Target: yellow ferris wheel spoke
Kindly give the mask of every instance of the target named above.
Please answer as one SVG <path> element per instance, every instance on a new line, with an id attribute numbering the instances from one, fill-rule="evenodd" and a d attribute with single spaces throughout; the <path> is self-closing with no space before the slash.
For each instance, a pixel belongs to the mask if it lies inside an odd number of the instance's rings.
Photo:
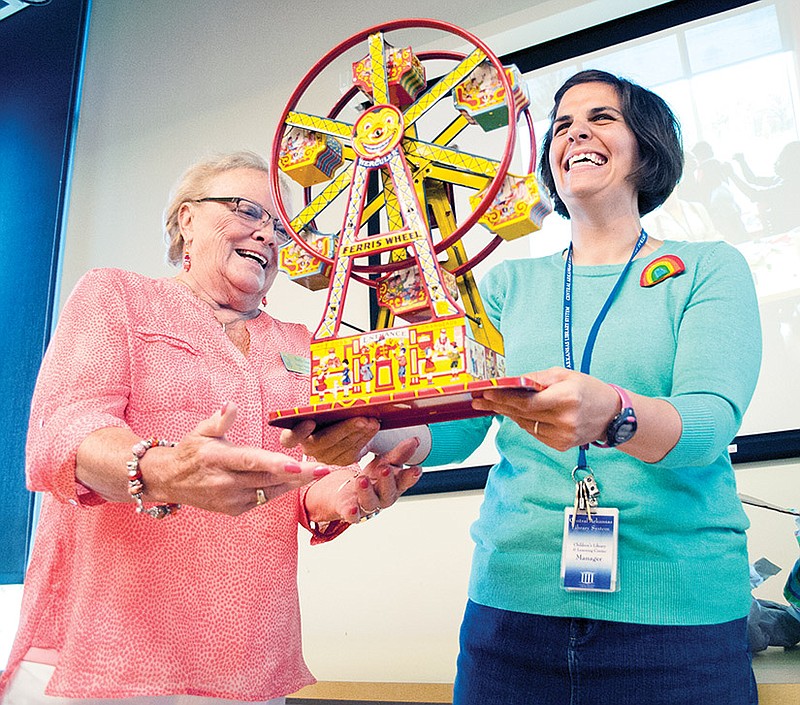
<path id="1" fill-rule="evenodd" d="M 378 32 L 369 36 L 369 49 L 373 104 L 376 105 L 389 103 L 389 93 L 388 78 L 386 68 L 386 61 L 384 40 L 382 32 Z"/>
<path id="2" fill-rule="evenodd" d="M 475 50 L 415 101 L 404 111 L 404 121 L 407 126 L 413 124 L 454 87 L 463 80 L 475 68 L 487 58 L 485 53 L 479 49 Z"/>
<path id="3" fill-rule="evenodd" d="M 413 139 L 407 137 L 403 142 L 403 149 L 408 160 L 419 166 L 419 160 L 425 160 L 453 168 L 453 169 L 486 177 L 493 177 L 497 172 L 500 165 L 499 161 L 469 154 L 455 149 Z"/>
<path id="4" fill-rule="evenodd" d="M 426 163 L 416 174 L 422 174 L 425 179 L 430 179 L 476 190 L 480 190 L 486 187 L 493 177 L 469 173 L 437 165 L 430 163 Z"/>
<path id="5" fill-rule="evenodd" d="M 455 185 L 467 186 L 471 188 L 479 189 L 484 187 L 488 180 L 486 177 L 465 174 L 452 169 L 447 169 L 434 164 L 432 160 L 422 159 L 406 154 L 407 162 L 414 168 L 415 182 L 421 183 L 422 178 L 437 178 L 444 181 L 450 181 Z M 463 115 L 460 115 L 454 120 L 432 140 L 431 144 L 442 146 L 450 143 L 470 124 Z M 407 132 L 407 137 L 417 137 L 413 125 Z M 447 178 L 450 174 L 454 178 Z"/>
<path id="6" fill-rule="evenodd" d="M 440 145 L 449 145 L 464 129 L 470 125 L 469 121 L 461 113 L 460 115 L 431 141 L 433 144 Z"/>
<path id="7" fill-rule="evenodd" d="M 352 163 L 347 169 L 342 172 L 332 181 L 292 219 L 291 224 L 292 228 L 298 232 L 307 225 L 341 194 L 344 190 L 348 188 L 351 182 L 353 173 Z"/>
<path id="8" fill-rule="evenodd" d="M 307 225 L 332 202 L 343 191 L 349 186 L 352 179 L 352 166 L 344 172 L 321 193 L 310 202 L 291 222 L 292 228 L 298 232 Z M 365 205 L 362 215 L 362 222 L 365 222 L 383 208 L 386 199 L 382 191 Z"/>
<path id="9" fill-rule="evenodd" d="M 353 125 L 338 120 L 295 111 L 289 111 L 285 120 L 285 125 L 299 127 L 310 130 L 349 140 L 352 136 Z"/>

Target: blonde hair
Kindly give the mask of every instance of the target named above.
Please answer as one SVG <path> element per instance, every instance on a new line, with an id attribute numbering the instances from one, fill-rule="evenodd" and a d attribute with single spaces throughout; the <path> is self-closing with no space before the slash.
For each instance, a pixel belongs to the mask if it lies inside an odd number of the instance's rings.
<path id="1" fill-rule="evenodd" d="M 164 214 L 164 235 L 168 244 L 167 261 L 177 266 L 182 260 L 185 243 L 180 228 L 178 213 L 183 203 L 207 196 L 206 190 L 211 180 L 218 175 L 227 171 L 244 168 L 257 170 L 269 175 L 269 165 L 263 157 L 251 151 L 239 151 L 210 157 L 191 166 L 184 172 L 172 190 Z"/>

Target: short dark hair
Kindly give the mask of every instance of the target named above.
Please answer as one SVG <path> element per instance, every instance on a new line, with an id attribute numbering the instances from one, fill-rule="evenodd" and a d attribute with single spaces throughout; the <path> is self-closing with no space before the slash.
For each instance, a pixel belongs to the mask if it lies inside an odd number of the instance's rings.
<path id="1" fill-rule="evenodd" d="M 637 186 L 639 215 L 645 215 L 661 205 L 674 189 L 683 171 L 683 149 L 680 125 L 672 110 L 660 96 L 630 81 L 599 70 L 586 70 L 573 75 L 555 92 L 553 108 L 550 113 L 551 124 L 542 140 L 539 171 L 542 182 L 551 194 L 554 210 L 565 218 L 570 218 L 566 206 L 556 192 L 555 183 L 549 162 L 549 154 L 552 143 L 552 122 L 555 118 L 559 104 L 567 90 L 581 84 L 595 82 L 605 83 L 615 88 L 620 98 L 622 113 L 633 133 L 639 148 L 640 165 L 628 178 Z"/>

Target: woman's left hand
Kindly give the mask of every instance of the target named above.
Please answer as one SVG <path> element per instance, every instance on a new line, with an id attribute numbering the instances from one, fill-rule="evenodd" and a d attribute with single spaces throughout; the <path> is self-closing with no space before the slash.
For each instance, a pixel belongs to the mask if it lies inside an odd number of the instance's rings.
<path id="1" fill-rule="evenodd" d="M 324 427 L 317 427 L 314 421 L 309 419 L 299 423 L 291 429 L 284 429 L 281 433 L 280 440 L 283 447 L 290 448 L 300 445 L 305 455 L 310 456 L 321 462 L 334 465 L 349 465 L 358 461 L 365 453 L 365 448 L 369 442 L 380 429 L 380 423 L 377 419 L 368 417 L 353 417 Z"/>
<path id="2" fill-rule="evenodd" d="M 371 517 L 391 505 L 408 489 L 416 483 L 423 471 L 417 466 L 404 467 L 404 463 L 413 455 L 419 444 L 417 438 L 408 438 L 384 454 L 375 458 L 362 470 L 355 466 L 344 468 L 317 481 L 310 487 L 306 496 L 306 507 L 311 520 L 317 522 L 341 521 L 355 523 Z"/>
<path id="3" fill-rule="evenodd" d="M 489 389 L 484 392 L 483 397 L 473 400 L 473 408 L 505 416 L 542 442 L 555 449 L 561 451 L 593 441 L 604 436 L 607 426 L 619 410 L 619 398 L 614 389 L 601 380 L 579 372 L 559 367 L 555 367 L 526 375 L 546 388 L 540 391 Z"/>
<path id="4" fill-rule="evenodd" d="M 586 374 L 560 367 L 556 367 L 526 375 L 546 388 L 538 392 L 491 389 L 484 392 L 483 398 L 472 401 L 474 408 L 505 416 L 543 443 L 559 451 L 564 451 L 605 438 L 609 424 L 620 411 L 621 405 L 619 395 L 608 383 Z M 637 435 L 617 448 L 622 452 L 649 463 L 659 462 L 677 444 L 682 432 L 682 423 L 680 415 L 674 406 L 664 399 L 636 394 L 628 390 L 634 406 L 638 423 Z"/>

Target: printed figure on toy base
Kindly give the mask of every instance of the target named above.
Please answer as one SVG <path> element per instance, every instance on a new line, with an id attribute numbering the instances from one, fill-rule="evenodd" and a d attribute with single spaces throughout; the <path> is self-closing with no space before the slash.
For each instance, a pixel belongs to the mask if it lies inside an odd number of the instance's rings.
<path id="1" fill-rule="evenodd" d="M 354 35 L 327 54 L 302 80 L 283 112 L 273 144 L 271 184 L 274 202 L 289 238 L 280 250 L 279 266 L 294 281 L 310 288 L 328 288 L 325 311 L 313 336 L 309 365 L 309 405 L 270 411 L 270 424 L 289 427 L 308 417 L 323 425 L 354 415 L 377 416 L 385 428 L 478 415 L 470 401 L 488 388 L 501 386 L 536 390 L 530 379 L 505 376 L 502 337 L 485 313 L 471 270 L 502 243 L 537 231 L 552 207 L 533 174 L 536 155 L 526 87 L 515 67 L 504 67 L 484 43 L 466 31 L 438 20 L 398 20 Z M 352 284 L 367 287 L 379 311 L 368 331 L 342 335 L 346 298 Z M 468 55 L 450 51 L 415 52 L 412 45 L 397 49 L 386 41 L 391 33 L 429 38 L 431 31 L 457 36 L 475 47 Z M 320 104 L 317 92 L 329 74 L 350 75 L 353 82 L 324 117 L 308 107 Z M 508 172 L 515 154 L 517 123 L 524 114 L 532 147 L 520 176 Z M 505 129 L 502 154 L 483 154 L 487 131 Z M 289 177 L 302 196 L 291 199 L 280 185 L 279 170 Z"/>

